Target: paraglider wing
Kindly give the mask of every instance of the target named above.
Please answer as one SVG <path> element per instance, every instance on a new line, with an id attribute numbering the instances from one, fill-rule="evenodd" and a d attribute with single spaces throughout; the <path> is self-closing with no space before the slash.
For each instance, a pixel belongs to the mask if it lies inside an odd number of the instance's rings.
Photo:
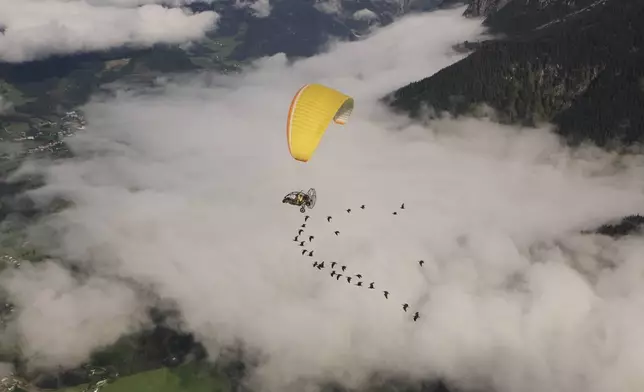
<path id="1" fill-rule="evenodd" d="M 354 109 L 354 99 L 334 89 L 318 84 L 307 84 L 298 91 L 293 99 L 288 112 L 287 125 L 287 138 L 289 151 L 293 158 L 302 162 L 306 162 L 311 158 L 328 126 L 332 120 L 339 125 L 345 125 Z"/>

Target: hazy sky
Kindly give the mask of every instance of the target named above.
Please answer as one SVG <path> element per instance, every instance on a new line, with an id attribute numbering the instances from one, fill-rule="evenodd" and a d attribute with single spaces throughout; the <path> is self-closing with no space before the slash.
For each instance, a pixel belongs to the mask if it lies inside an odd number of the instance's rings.
<path id="1" fill-rule="evenodd" d="M 580 236 L 579 231 L 644 209 L 642 156 L 616 157 L 591 148 L 569 151 L 548 130 L 520 129 L 474 119 L 436 121 L 425 127 L 389 113 L 376 99 L 400 86 L 427 76 L 462 57 L 451 52 L 451 44 L 480 35 L 480 21 L 462 19 L 460 9 L 404 18 L 363 41 L 337 45 L 330 52 L 290 65 L 280 55 L 260 61 L 241 76 L 188 77 L 145 94 L 131 90 L 87 104 L 88 128 L 68 141 L 78 158 L 61 163 L 34 166 L 47 175 L 47 186 L 32 195 L 43 202 L 56 195 L 72 199 L 76 206 L 33 228 L 34 236 L 63 258 L 80 261 L 94 273 L 84 282 L 52 263 L 28 265 L 2 277 L 20 311 L 13 327 L 33 365 L 76 364 L 93 350 L 146 323 L 141 310 L 150 304 L 127 283 L 134 281 L 181 309 L 183 327 L 201 339 L 214 359 L 226 345 L 240 342 L 261 356 L 251 382 L 261 391 L 303 390 L 324 379 L 358 387 L 376 370 L 415 380 L 439 375 L 461 386 L 491 387 L 500 392 L 634 391 L 643 388 L 644 344 L 640 328 L 644 320 L 644 265 L 640 260 L 644 244 L 639 236 L 616 241 L 600 236 Z M 285 142 L 285 120 L 290 100 L 299 87 L 306 82 L 324 83 L 356 98 L 355 112 L 345 127 L 331 125 L 314 157 L 306 165 L 291 159 Z M 303 256 L 293 239 L 304 218 L 295 207 L 280 203 L 284 193 L 316 187 L 318 200 L 304 233 L 313 235 L 314 257 Z M 329 277 L 330 261 L 346 264 L 348 274 L 362 273 L 364 283 L 375 282 L 375 291 Z M 323 259 L 328 268 L 318 272 L 310 264 Z M 410 318 L 416 310 L 422 315 L 416 323 Z M 402 201 L 407 209 L 392 216 Z M 404 301 L 410 304 L 410 312 L 401 311 Z"/>

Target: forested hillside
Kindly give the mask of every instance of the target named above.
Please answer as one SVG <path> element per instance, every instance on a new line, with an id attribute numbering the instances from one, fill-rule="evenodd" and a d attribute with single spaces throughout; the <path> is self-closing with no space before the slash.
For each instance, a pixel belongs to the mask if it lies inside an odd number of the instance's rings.
<path id="1" fill-rule="evenodd" d="M 571 142 L 589 139 L 601 145 L 636 142 L 644 139 L 644 61 L 644 2 L 633 0 L 578 1 L 574 2 L 517 0 L 509 3 L 486 19 L 485 23 L 498 32 L 506 33 L 506 37 L 480 43 L 477 50 L 466 58 L 425 79 L 413 83 L 398 90 L 388 97 L 393 107 L 420 116 L 422 107 L 433 108 L 436 113 L 447 111 L 458 115 L 469 113 L 481 104 L 487 104 L 496 110 L 502 122 L 533 125 L 546 121 L 554 122 L 558 127 L 558 132 Z"/>

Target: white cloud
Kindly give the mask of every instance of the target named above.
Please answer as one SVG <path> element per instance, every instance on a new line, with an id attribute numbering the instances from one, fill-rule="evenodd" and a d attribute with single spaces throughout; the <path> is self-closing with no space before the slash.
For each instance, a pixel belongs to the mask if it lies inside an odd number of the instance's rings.
<path id="1" fill-rule="evenodd" d="M 30 361 L 33 366 L 44 366 L 55 362 L 62 366 L 73 366 L 87 359 L 93 348 L 102 347 L 112 343 L 123 333 L 143 325 L 144 309 L 136 299 L 135 292 L 124 284 L 95 277 L 83 282 L 70 276 L 67 271 L 52 263 L 44 263 L 34 266 L 25 265 L 25 270 L 20 272 L 20 278 L 13 278 L 9 275 L 3 283 L 3 287 L 16 294 L 19 301 L 15 304 L 20 311 L 16 328 L 20 331 L 21 351 Z M 52 324 L 47 324 L 53 320 L 57 321 Z"/>
<path id="2" fill-rule="evenodd" d="M 251 9 L 256 17 L 261 18 L 269 16 L 272 8 L 269 0 L 236 0 L 235 6 L 241 8 L 247 8 Z"/>
<path id="3" fill-rule="evenodd" d="M 148 4 L 157 4 L 169 6 L 174 7 L 178 7 L 191 4 L 198 3 L 212 3 L 216 0 L 86 0 L 87 3 L 96 6 L 107 6 L 130 7 L 136 7 Z M 74 0 L 61 0 L 64 1 L 76 1 Z"/>
<path id="4" fill-rule="evenodd" d="M 4 34 L 0 36 L 0 60 L 14 62 L 33 60 L 55 54 L 67 54 L 82 51 L 109 49 L 125 45 L 133 47 L 148 47 L 157 43 L 177 44 L 202 38 L 205 32 L 215 27 L 218 15 L 211 11 L 193 14 L 186 10 L 178 8 L 166 8 L 156 4 L 146 4 L 140 7 L 131 7 L 142 2 L 135 0 L 110 0 L 105 6 L 98 6 L 86 1 L 40 0 L 25 0 L 18 2 L 11 0 L 0 0 L 0 24 L 6 28 Z"/>
<path id="5" fill-rule="evenodd" d="M 342 5 L 341 0 L 316 0 L 315 4 L 315 8 L 322 12 L 330 14 L 334 14 L 342 12 Z"/>
<path id="6" fill-rule="evenodd" d="M 562 146 L 548 130 L 522 130 L 473 119 L 436 121 L 428 129 L 386 112 L 376 99 L 402 84 L 429 75 L 462 56 L 451 53 L 451 45 L 480 33 L 480 21 L 462 19 L 462 9 L 404 18 L 363 41 L 337 45 L 331 52 L 289 65 L 283 55 L 265 59 L 243 75 L 214 77 L 209 85 L 199 78 L 181 80 L 155 95 L 125 93 L 87 105 L 88 129 L 69 140 L 77 159 L 41 167 L 49 184 L 32 196 L 41 201 L 58 194 L 73 200 L 76 206 L 33 229 L 47 231 L 39 238 L 64 258 L 82 261 L 96 276 L 80 288 L 56 268 L 19 272 L 4 279 L 15 301 L 24 307 L 59 287 L 71 287 L 65 295 L 19 314 L 16 329 L 43 359 L 68 362 L 141 322 L 129 293 L 99 296 L 100 317 L 88 304 L 98 296 L 86 293 L 113 293 L 124 288 L 120 279 L 109 285 L 111 275 L 137 282 L 178 304 L 187 327 L 205 343 L 214 359 L 223 346 L 239 341 L 266 355 L 254 375 L 258 390 L 303 390 L 307 382 L 332 379 L 356 387 L 378 370 L 415 379 L 440 375 L 464 387 L 474 384 L 500 392 L 641 390 L 644 343 L 640 336 L 644 240 L 640 237 L 621 240 L 579 235 L 578 231 L 644 209 L 642 156 L 618 157 L 590 148 L 571 150 Z M 357 98 L 355 112 L 346 127 L 331 126 L 312 160 L 303 165 L 289 156 L 284 133 L 286 112 L 294 91 L 306 82 L 320 82 L 340 89 Z M 319 199 L 305 230 L 314 235 L 315 258 L 303 257 L 292 239 L 304 218 L 295 207 L 281 204 L 284 193 L 315 186 Z M 366 283 L 374 281 L 378 290 L 359 288 L 328 277 L 330 261 L 345 263 L 349 274 L 362 273 Z M 119 321 L 93 339 L 96 324 L 113 318 Z M 401 308 L 403 301 L 422 316 L 415 324 Z M 327 270 L 312 269 L 312 260 L 326 260 Z M 396 217 L 391 214 L 403 200 L 408 208 Z M 381 293 L 386 287 L 392 294 L 387 301 Z"/>
<path id="7" fill-rule="evenodd" d="M 353 18 L 359 20 L 371 20 L 378 19 L 378 17 L 376 13 L 368 9 L 364 8 L 355 12 L 353 15 Z"/>

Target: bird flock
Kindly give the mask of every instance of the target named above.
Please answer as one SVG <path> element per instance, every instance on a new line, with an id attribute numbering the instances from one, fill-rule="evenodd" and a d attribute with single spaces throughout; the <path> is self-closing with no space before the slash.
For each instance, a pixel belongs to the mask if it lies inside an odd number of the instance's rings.
<path id="1" fill-rule="evenodd" d="M 315 260 L 312 264 L 313 267 L 320 271 L 330 267 L 330 277 L 339 281 L 342 279 L 350 284 L 370 290 L 376 290 L 375 282 L 372 281 L 367 284 L 367 280 L 363 280 L 363 275 L 359 273 L 353 274 L 349 271 L 347 265 L 339 263 L 335 261 L 329 263 L 328 266 L 324 260 Z M 301 256 L 314 257 L 314 250 L 304 248 L 307 244 L 311 245 L 316 236 L 306 234 L 305 232 L 307 221 L 312 218 L 308 215 L 305 215 L 304 220 L 297 232 L 293 240 L 298 246 L 303 248 L 301 252 Z M 401 305 L 403 311 L 411 313 L 408 302 Z M 414 322 L 420 318 L 420 313 L 416 310 L 411 317 Z M 385 299 L 389 299 L 391 293 L 387 290 L 381 290 Z M 326 216 L 327 223 L 332 223 L 332 216 Z M 398 210 L 405 210 L 405 205 L 403 202 Z M 419 266 L 422 267 L 424 263 L 423 259 L 418 261 Z M 352 208 L 345 209 L 347 214 L 351 214 Z M 340 231 L 335 229 L 334 234 L 340 236 Z M 363 204 L 358 208 L 365 210 L 366 206 Z M 394 211 L 391 215 L 398 215 L 398 211 Z"/>

